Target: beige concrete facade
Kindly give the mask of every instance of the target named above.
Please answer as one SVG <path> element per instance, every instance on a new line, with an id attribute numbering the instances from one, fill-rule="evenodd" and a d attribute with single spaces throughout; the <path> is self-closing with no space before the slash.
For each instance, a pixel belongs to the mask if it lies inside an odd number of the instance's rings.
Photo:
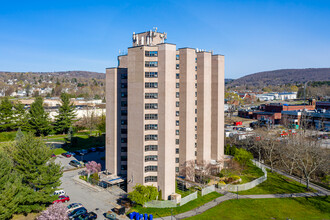
<path id="1" fill-rule="evenodd" d="M 106 169 L 115 174 L 127 177 L 127 188 L 129 193 L 136 184 L 153 185 L 162 191 L 163 199 L 168 199 L 168 196 L 175 192 L 175 175 L 179 174 L 179 169 L 186 161 L 219 160 L 223 158 L 224 130 L 224 57 L 220 55 L 213 55 L 209 52 L 200 52 L 195 49 L 189 48 L 176 49 L 176 44 L 162 43 L 166 37 L 166 33 L 148 32 L 133 35 L 133 47 L 128 48 L 127 55 L 118 56 L 118 68 L 111 68 L 107 69 L 106 85 L 107 99 Z"/>

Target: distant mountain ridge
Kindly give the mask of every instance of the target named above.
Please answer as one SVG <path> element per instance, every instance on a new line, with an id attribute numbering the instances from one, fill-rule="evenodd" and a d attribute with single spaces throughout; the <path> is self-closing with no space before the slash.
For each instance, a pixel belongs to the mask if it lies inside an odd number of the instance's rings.
<path id="1" fill-rule="evenodd" d="M 298 83 L 303 83 L 309 81 L 330 81 L 330 68 L 308 68 L 306 69 L 284 69 L 269 71 L 260 72 L 252 74 L 247 75 L 243 77 L 237 79 L 229 83 L 230 86 L 239 86 L 243 85 L 252 86 L 258 86 L 277 85 L 281 85 L 291 83 L 289 84 Z"/>

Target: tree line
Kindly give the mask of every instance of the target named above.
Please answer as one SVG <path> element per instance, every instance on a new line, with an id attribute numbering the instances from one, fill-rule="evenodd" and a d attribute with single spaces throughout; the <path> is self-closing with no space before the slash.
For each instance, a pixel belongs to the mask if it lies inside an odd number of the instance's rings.
<path id="1" fill-rule="evenodd" d="M 55 163 L 51 157 L 52 153 L 52 149 L 45 145 L 41 138 L 36 138 L 32 133 L 24 134 L 20 131 L 16 134 L 16 140 L 0 148 L 0 219 L 10 219 L 14 213 L 19 213 L 27 214 L 31 212 L 39 212 L 55 200 L 54 192 L 61 184 L 60 179 L 63 172 L 61 166 Z"/>
<path id="2" fill-rule="evenodd" d="M 7 96 L 1 101 L 0 108 L 0 132 L 7 131 L 14 131 L 20 128 L 24 131 L 29 131 L 33 132 L 36 136 L 46 136 L 51 133 L 56 133 L 58 134 L 67 133 L 75 120 L 76 115 L 74 111 L 75 109 L 74 105 L 71 102 L 68 93 L 62 93 L 60 97 L 61 99 L 61 104 L 58 115 L 55 117 L 55 121 L 53 123 L 50 119 L 49 114 L 45 109 L 43 105 L 43 98 L 39 96 L 35 98 L 34 102 L 31 104 L 30 109 L 26 110 L 24 105 L 18 102 L 16 103 L 12 102 Z"/>
<path id="3" fill-rule="evenodd" d="M 329 150 L 322 148 L 318 141 L 307 135 L 307 132 L 302 131 L 290 135 L 286 138 L 281 138 L 277 135 L 266 130 L 258 130 L 256 135 L 240 141 L 230 138 L 226 139 L 227 144 L 226 149 L 230 151 L 230 147 L 236 147 L 243 148 L 251 152 L 259 162 L 263 162 L 269 166 L 271 170 L 278 169 L 283 171 L 291 175 L 294 175 L 306 180 L 306 188 L 309 188 L 310 181 L 322 182 L 329 186 L 329 173 L 330 163 L 329 165 L 330 157 Z"/>

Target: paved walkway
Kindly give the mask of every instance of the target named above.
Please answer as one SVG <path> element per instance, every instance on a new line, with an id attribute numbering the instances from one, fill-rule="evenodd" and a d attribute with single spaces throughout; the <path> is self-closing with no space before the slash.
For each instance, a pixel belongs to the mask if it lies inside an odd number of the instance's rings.
<path id="1" fill-rule="evenodd" d="M 330 196 L 330 191 L 319 186 L 314 184 L 310 184 L 310 187 L 318 191 L 315 193 L 303 193 L 281 194 L 271 194 L 249 195 L 239 195 L 232 193 L 218 190 L 216 191 L 224 195 L 199 207 L 192 210 L 186 212 L 172 216 L 163 217 L 159 218 L 155 218 L 155 220 L 171 220 L 182 219 L 194 216 L 202 213 L 208 210 L 209 209 L 214 207 L 225 201 L 235 199 L 251 199 L 274 198 L 286 198 L 305 197 L 326 196 Z M 299 179 L 295 177 L 274 169 L 274 171 L 294 180 L 300 182 L 300 179 Z M 301 181 L 302 184 L 305 184 L 305 181 Z M 265 165 L 268 169 L 269 167 Z"/>

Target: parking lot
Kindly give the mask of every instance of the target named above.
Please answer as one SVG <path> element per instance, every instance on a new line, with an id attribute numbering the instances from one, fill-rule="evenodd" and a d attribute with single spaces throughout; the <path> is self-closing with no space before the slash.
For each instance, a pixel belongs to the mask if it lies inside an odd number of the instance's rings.
<path id="1" fill-rule="evenodd" d="M 96 161 L 96 162 L 101 164 L 103 171 L 105 168 L 105 160 L 101 160 L 102 157 L 105 157 L 105 153 L 104 151 L 102 152 L 96 151 L 98 152 L 92 152 L 88 153 L 83 156 L 75 155 L 74 157 L 70 157 L 68 158 L 61 155 L 58 155 L 55 160 L 56 163 L 60 163 L 64 168 L 64 171 L 67 170 L 74 168 L 73 166 L 69 165 L 69 162 L 72 160 L 84 161 L 82 160 L 91 161 Z"/>
<path id="2" fill-rule="evenodd" d="M 110 188 L 105 189 L 97 186 L 92 186 L 78 178 L 80 170 L 81 171 L 85 169 L 83 168 L 72 170 L 74 167 L 68 164 L 72 160 L 80 160 L 95 161 L 102 164 L 102 171 L 104 168 L 104 160 L 101 160 L 101 157 L 104 157 L 105 153 L 103 152 L 91 152 L 83 156 L 77 156 L 68 158 L 61 155 L 59 155 L 55 158 L 56 163 L 60 163 L 64 168 L 64 172 L 61 180 L 62 184 L 59 188 L 64 190 L 71 200 L 66 204 L 76 203 L 80 203 L 90 212 L 95 212 L 99 218 L 96 219 L 105 219 L 103 214 L 117 206 L 117 201 L 125 192 L 118 187 L 117 186 Z M 127 216 L 117 216 L 118 219 L 127 219 Z"/>
<path id="3" fill-rule="evenodd" d="M 117 206 L 117 199 L 121 197 L 119 195 L 122 191 L 117 187 L 110 189 L 103 189 L 99 187 L 92 187 L 73 180 L 74 176 L 78 176 L 78 172 L 83 169 L 76 170 L 64 172 L 62 179 L 61 177 L 62 184 L 60 189 L 63 189 L 70 198 L 70 202 L 66 204 L 75 203 L 80 203 L 90 212 L 95 212 L 99 219 L 105 219 L 103 215 L 106 212 Z M 120 216 L 120 219 L 127 219 L 127 216 Z"/>

